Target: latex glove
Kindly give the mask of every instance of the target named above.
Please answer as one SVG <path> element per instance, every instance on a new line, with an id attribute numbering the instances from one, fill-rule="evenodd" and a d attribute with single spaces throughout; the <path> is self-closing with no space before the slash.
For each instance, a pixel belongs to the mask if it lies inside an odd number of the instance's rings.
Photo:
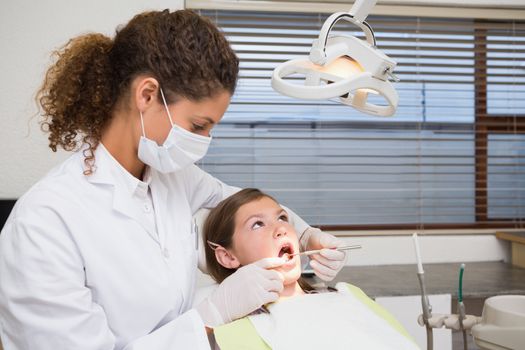
<path id="1" fill-rule="evenodd" d="M 275 301 L 279 298 L 279 294 L 283 289 L 284 278 L 280 272 L 270 269 L 283 265 L 286 261 L 282 258 L 266 258 L 242 267 L 223 281 L 213 293 L 200 304 L 196 308 L 207 327 L 215 327 L 245 316 L 261 307 L 262 305 Z"/>
<path id="2" fill-rule="evenodd" d="M 342 269 L 345 264 L 346 257 L 346 253 L 342 251 L 338 251 L 328 248 L 335 248 L 342 245 L 341 240 L 330 234 L 324 232 L 316 228 L 310 227 L 303 233 L 303 236 L 301 239 L 304 243 L 305 250 L 313 250 L 322 249 L 319 254 L 310 255 L 310 265 L 319 278 L 325 281 L 330 281 L 334 279 L 338 272 Z"/>

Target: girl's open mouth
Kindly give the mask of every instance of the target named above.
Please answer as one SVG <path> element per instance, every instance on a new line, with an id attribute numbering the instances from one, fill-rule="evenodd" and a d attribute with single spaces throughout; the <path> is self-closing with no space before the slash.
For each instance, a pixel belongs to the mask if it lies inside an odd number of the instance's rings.
<path id="1" fill-rule="evenodd" d="M 281 247 L 278 253 L 278 257 L 282 257 L 286 254 L 288 256 L 294 254 L 294 252 L 293 245 L 290 243 L 284 243 Z"/>

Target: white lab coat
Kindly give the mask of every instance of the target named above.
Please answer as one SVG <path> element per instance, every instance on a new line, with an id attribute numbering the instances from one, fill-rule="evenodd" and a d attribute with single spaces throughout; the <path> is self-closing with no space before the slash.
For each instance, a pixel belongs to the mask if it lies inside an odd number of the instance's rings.
<path id="1" fill-rule="evenodd" d="M 197 270 L 197 243 L 201 244 L 192 226 L 191 216 L 201 207 L 212 207 L 239 189 L 225 184 L 193 165 L 177 173 L 164 175 L 151 169 L 151 189 L 156 225 L 144 218 L 143 204 L 137 201 L 123 176 L 123 169 L 101 144 L 96 151 L 96 172 L 90 176 L 83 176 L 83 157 L 81 152 L 75 154 L 47 175 L 18 200 L 0 235 L 0 336 L 6 350 L 115 349 L 134 350 L 209 349 L 204 325 L 198 313 L 191 308 Z"/>

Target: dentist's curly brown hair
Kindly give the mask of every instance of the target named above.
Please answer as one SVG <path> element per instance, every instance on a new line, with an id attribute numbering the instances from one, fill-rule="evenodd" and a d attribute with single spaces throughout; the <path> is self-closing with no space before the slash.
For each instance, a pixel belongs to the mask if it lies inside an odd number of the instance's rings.
<path id="1" fill-rule="evenodd" d="M 68 151 L 84 148 L 86 175 L 91 174 L 95 163 L 94 152 L 101 138 L 102 133 L 112 117 L 112 112 L 117 108 L 127 108 L 123 104 L 124 98 L 130 95 L 130 82 L 140 74 L 148 74 L 157 79 L 164 90 L 169 104 L 182 97 L 195 101 L 211 97 L 225 90 L 233 95 L 238 77 L 239 61 L 222 32 L 210 21 L 189 10 L 171 11 L 165 10 L 139 14 L 117 31 L 113 39 L 101 34 L 88 34 L 71 39 L 66 45 L 55 52 L 55 63 L 48 69 L 42 86 L 37 93 L 36 99 L 40 106 L 42 118 L 41 126 L 44 131 L 49 132 L 49 147 L 55 152 L 59 146 Z"/>

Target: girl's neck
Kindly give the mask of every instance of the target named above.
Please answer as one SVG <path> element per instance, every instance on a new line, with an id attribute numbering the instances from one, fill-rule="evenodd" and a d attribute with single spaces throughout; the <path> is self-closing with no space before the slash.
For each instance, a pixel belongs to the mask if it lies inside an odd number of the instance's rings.
<path id="1" fill-rule="evenodd" d="M 289 284 L 285 284 L 283 290 L 280 294 L 279 302 L 280 301 L 285 300 L 292 297 L 305 294 L 305 293 L 302 289 L 297 281 L 294 282 Z"/>

